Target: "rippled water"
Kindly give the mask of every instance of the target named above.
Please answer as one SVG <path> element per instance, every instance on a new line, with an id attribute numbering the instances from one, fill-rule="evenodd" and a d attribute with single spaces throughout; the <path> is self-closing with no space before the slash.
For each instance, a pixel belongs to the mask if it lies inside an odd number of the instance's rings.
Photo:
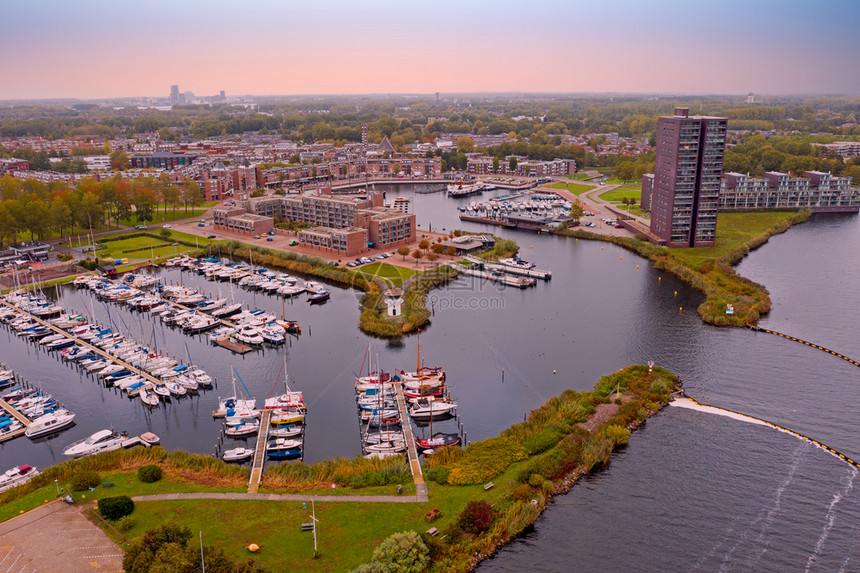
<path id="1" fill-rule="evenodd" d="M 523 257 L 553 270 L 553 280 L 522 292 L 462 278 L 433 293 L 435 312 L 430 326 L 421 336 L 422 363 L 443 365 L 460 405 L 461 419 L 471 441 L 494 435 L 564 388 L 589 389 L 600 375 L 634 362 L 654 361 L 679 373 L 689 394 L 699 400 L 765 418 L 811 436 L 854 457 L 860 457 L 860 444 L 855 436 L 860 417 L 854 402 L 860 369 L 820 351 L 770 335 L 703 325 L 694 311 L 702 296 L 628 252 L 611 245 L 495 229 L 494 233 L 519 240 Z M 650 420 L 604 470 L 583 480 L 551 505 L 532 531 L 480 567 L 487 570 L 736 570 L 859 570 L 857 503 L 853 470 L 829 454 L 774 430 L 698 412 L 669 408 Z M 359 454 L 359 437 L 351 385 L 368 347 L 384 369 L 415 367 L 416 337 L 388 343 L 365 336 L 358 329 L 358 293 L 334 288 L 329 303 L 314 306 L 234 289 L 234 298 L 301 322 L 304 333 L 285 347 L 239 356 L 153 322 L 150 317 L 91 300 L 88 292 L 60 289 L 63 305 L 81 311 L 91 307 L 102 323 L 109 319 L 142 341 L 153 340 L 177 357 L 190 357 L 218 379 L 218 388 L 151 411 L 79 374 L 47 354 L 0 329 L 0 359 L 32 381 L 37 380 L 78 414 L 76 427 L 53 439 L 34 443 L 22 438 L 0 446 L 0 467 L 29 462 L 42 466 L 60 461 L 62 446 L 111 424 L 136 434 L 150 429 L 162 437 L 165 447 L 212 453 L 221 425 L 210 417 L 219 395 L 229 395 L 231 365 L 258 400 L 283 387 L 276 381 L 286 353 L 291 384 L 304 391 L 309 410 L 305 460 Z M 860 263 L 847 246 L 859 244 L 860 227 L 857 216 L 818 217 L 775 238 L 740 264 L 739 272 L 768 286 L 775 305 L 762 324 L 860 359 L 855 285 L 860 284 Z M 422 195 L 402 190 L 388 193 L 414 197 L 421 227 L 483 229 L 481 225 L 459 223 L 453 201 L 440 194 Z M 214 294 L 216 285 L 188 272 L 158 270 L 165 281 L 198 284 Z"/>

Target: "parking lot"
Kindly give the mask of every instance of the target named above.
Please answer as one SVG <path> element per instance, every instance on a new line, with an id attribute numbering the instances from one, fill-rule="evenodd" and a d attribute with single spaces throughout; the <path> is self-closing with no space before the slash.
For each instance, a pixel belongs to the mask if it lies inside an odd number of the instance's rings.
<path id="1" fill-rule="evenodd" d="M 79 573 L 94 571 L 113 572 L 122 571 L 123 551 L 98 527 L 89 521 L 76 506 L 70 506 L 61 501 L 56 501 L 0 524 L 0 573 L 52 573 L 56 572 Z"/>

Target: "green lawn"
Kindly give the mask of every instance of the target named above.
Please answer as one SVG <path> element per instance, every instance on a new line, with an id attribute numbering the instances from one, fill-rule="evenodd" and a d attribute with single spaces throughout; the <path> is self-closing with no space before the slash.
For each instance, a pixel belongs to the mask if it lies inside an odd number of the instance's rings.
<path id="1" fill-rule="evenodd" d="M 398 287 L 407 279 L 417 274 L 418 271 L 381 262 L 376 262 L 359 267 L 355 272 L 373 278 L 379 278 L 391 285 Z"/>
<path id="2" fill-rule="evenodd" d="M 175 212 L 171 209 L 155 211 L 153 220 L 143 224 L 158 224 L 193 217 L 201 217 L 206 211 L 206 209 L 190 209 L 186 212 L 183 208 L 178 208 Z M 120 220 L 120 224 L 130 226 L 140 224 L 134 215 Z"/>
<path id="3" fill-rule="evenodd" d="M 155 483 L 143 483 L 138 480 L 136 471 L 101 472 L 102 483 L 112 483 L 116 485 L 107 487 L 99 486 L 94 491 L 72 492 L 77 502 L 86 502 L 112 496 L 123 495 L 129 496 L 184 492 L 246 492 L 247 488 L 210 487 L 167 476 Z M 33 492 L 8 503 L 0 505 L 0 523 L 53 500 L 57 497 L 57 485 L 51 483 Z M 68 484 L 59 483 L 59 488 L 68 488 Z"/>
<path id="4" fill-rule="evenodd" d="M 579 195 L 584 192 L 594 189 L 594 186 L 582 184 L 572 183 L 563 183 L 559 182 L 548 185 L 547 187 L 566 190 L 576 195 Z"/>
<path id="5" fill-rule="evenodd" d="M 605 180 L 604 184 L 628 185 L 640 185 L 642 180 L 621 180 L 615 177 Z"/>
<path id="6" fill-rule="evenodd" d="M 641 190 L 623 189 L 616 189 L 618 190 L 608 191 L 600 194 L 599 197 L 602 200 L 612 202 L 620 202 L 624 198 L 634 198 L 637 202 L 641 201 Z"/>
<path id="7" fill-rule="evenodd" d="M 158 238 L 147 236 L 141 236 L 111 240 L 102 239 L 98 242 L 106 247 L 95 254 L 101 258 L 120 259 L 124 258 L 137 259 L 148 259 L 154 257 L 170 256 L 195 249 L 195 245 L 206 246 L 216 241 L 172 230 L 169 238 Z M 179 240 L 193 244 L 191 246 L 180 244 L 172 245 Z M 150 232 L 158 233 L 161 229 Z"/>
<path id="8" fill-rule="evenodd" d="M 672 255 L 693 268 L 698 270 L 705 261 L 719 258 L 750 240 L 762 234 L 779 222 L 788 218 L 793 212 L 787 211 L 776 212 L 719 213 L 717 222 L 716 245 L 711 247 L 672 249 Z"/>

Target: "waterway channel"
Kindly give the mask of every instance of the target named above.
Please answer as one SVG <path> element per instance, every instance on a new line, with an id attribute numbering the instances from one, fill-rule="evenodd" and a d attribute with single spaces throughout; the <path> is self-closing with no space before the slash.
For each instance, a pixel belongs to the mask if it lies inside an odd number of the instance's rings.
<path id="1" fill-rule="evenodd" d="M 689 394 L 701 401 L 759 416 L 812 436 L 856 458 L 860 456 L 856 435 L 860 414 L 853 403 L 860 369 L 829 355 L 771 335 L 703 325 L 694 311 L 702 296 L 628 251 L 606 244 L 494 228 L 493 233 L 518 240 L 523 257 L 553 270 L 553 279 L 526 290 L 508 289 L 473 279 L 460 279 L 435 292 L 432 325 L 421 334 L 421 362 L 445 367 L 469 441 L 491 437 L 564 388 L 588 389 L 601 374 L 649 359 L 680 374 Z M 649 421 L 607 467 L 584 480 L 551 506 L 529 533 L 482 566 L 482 570 L 516 571 L 529 567 L 547 571 L 588 570 L 798 570 L 857 570 L 860 497 L 853 490 L 855 472 L 832 456 L 771 429 L 672 407 Z M 62 446 L 112 424 L 133 434 L 149 430 L 159 434 L 165 447 L 212 454 L 221 424 L 210 417 L 219 396 L 231 394 L 231 366 L 259 401 L 271 392 L 286 355 L 291 384 L 304 392 L 309 408 L 305 461 L 360 453 L 352 383 L 367 348 L 384 369 L 415 367 L 417 338 L 388 343 L 363 335 L 358 328 L 358 292 L 334 287 L 330 302 L 310 307 L 302 298 L 282 305 L 280 298 L 234 289 L 233 297 L 300 322 L 304 333 L 284 347 L 239 356 L 153 322 L 150 317 L 92 300 L 89 293 L 68 287 L 58 289 L 62 305 L 78 311 L 93 310 L 98 321 L 117 325 L 183 359 L 187 355 L 218 379 L 218 388 L 150 411 L 80 375 L 50 355 L 0 329 L 0 360 L 32 382 L 38 381 L 77 414 L 76 426 L 58 437 L 34 443 L 22 437 L 0 446 L 0 467 L 26 463 L 43 466 L 62 461 Z M 860 260 L 839 251 L 860 241 L 858 217 L 819 217 L 776 238 L 741 264 L 739 272 L 770 287 L 775 307 L 762 325 L 819 343 L 857 359 L 860 353 L 856 330 L 860 312 L 850 287 L 860 284 Z M 421 194 L 406 188 L 387 192 L 412 198 L 420 229 L 490 228 L 458 221 L 456 205 L 476 199 L 450 200 L 443 193 Z M 167 269 L 157 271 L 165 281 L 198 284 L 213 294 L 217 286 L 196 275 Z"/>

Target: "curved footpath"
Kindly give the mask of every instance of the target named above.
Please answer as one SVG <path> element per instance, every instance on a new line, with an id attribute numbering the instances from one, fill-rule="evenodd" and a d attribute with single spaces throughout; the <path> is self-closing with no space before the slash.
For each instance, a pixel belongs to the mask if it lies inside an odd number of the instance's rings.
<path id="1" fill-rule="evenodd" d="M 161 494 L 134 496 L 131 498 L 134 502 L 187 500 L 192 499 L 234 500 L 277 501 L 350 502 L 397 503 L 417 503 L 429 501 L 425 495 L 423 500 L 418 496 L 392 495 L 394 496 L 376 495 L 321 495 L 287 494 L 235 493 L 176 493 L 172 494 Z"/>

